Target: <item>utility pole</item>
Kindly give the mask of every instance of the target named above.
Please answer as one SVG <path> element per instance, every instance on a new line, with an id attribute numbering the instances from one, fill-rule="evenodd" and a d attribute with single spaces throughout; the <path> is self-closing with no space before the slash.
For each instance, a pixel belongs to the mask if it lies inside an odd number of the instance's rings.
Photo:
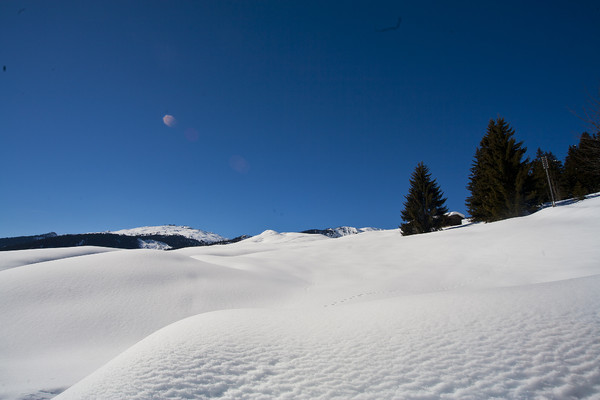
<path id="1" fill-rule="evenodd" d="M 546 173 L 547 178 L 550 192 L 552 201 L 552 206 L 555 207 L 554 191 L 552 185 L 549 175 L 549 167 L 548 160 L 546 156 L 542 156 L 541 159 L 542 165 Z"/>

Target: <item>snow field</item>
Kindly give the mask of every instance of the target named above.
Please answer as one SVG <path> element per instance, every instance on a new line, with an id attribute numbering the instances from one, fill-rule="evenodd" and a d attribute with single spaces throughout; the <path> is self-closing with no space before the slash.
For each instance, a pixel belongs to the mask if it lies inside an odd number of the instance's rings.
<path id="1" fill-rule="evenodd" d="M 288 293 L 285 283 L 276 282 L 268 277 L 257 277 L 247 272 L 214 266 L 183 256 L 168 252 L 144 250 L 131 250 L 104 253 L 34 264 L 2 271 L 0 280 L 0 392 L 16 396 L 14 391 L 44 390 L 69 386 L 154 331 L 185 317 L 213 310 L 253 306 L 267 306 Z"/>
<path id="2" fill-rule="evenodd" d="M 57 399 L 311 398 L 408 399 L 451 398 L 515 398 L 600 399 L 600 245 L 600 196 L 582 202 L 544 210 L 530 216 L 488 224 L 466 225 L 434 233 L 402 238 L 397 230 L 368 232 L 340 238 L 270 231 L 232 245 L 190 248 L 173 251 L 123 250 L 69 257 L 75 249 L 65 250 L 64 258 L 24 265 L 29 260 L 42 260 L 24 252 L 0 252 L 0 265 L 11 265 L 0 273 L 0 399 L 49 398 L 69 387 Z"/>
<path id="3" fill-rule="evenodd" d="M 0 253 L 0 271 L 16 267 L 43 262 L 67 258 L 102 253 L 117 250 L 108 248 L 89 246 L 81 246 L 83 247 L 63 248 L 39 249 L 4 252 Z"/>
<path id="4" fill-rule="evenodd" d="M 450 398 L 471 399 L 494 398 L 593 398 L 600 394 L 600 324 L 598 320 L 600 276 L 562 282 L 493 290 L 437 293 L 360 303 L 334 308 L 296 311 L 247 309 L 215 312 L 196 316 L 174 324 L 148 337 L 92 375 L 62 394 L 56 399 L 177 399 L 200 398 L 243 399 L 375 399 L 388 398 L 425 399 Z"/>

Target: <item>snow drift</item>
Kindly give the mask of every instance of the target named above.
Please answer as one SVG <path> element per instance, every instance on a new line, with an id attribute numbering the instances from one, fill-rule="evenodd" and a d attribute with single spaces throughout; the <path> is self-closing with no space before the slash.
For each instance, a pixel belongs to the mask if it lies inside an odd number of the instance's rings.
<path id="1" fill-rule="evenodd" d="M 169 252 L 149 250 L 121 250 L 16 266 L 0 272 L 0 398 L 49 398 L 61 392 L 56 399 L 321 398 L 591 398 L 600 398 L 600 249 L 597 240 L 600 229 L 600 196 L 577 203 L 540 211 L 530 216 L 488 224 L 473 224 L 424 235 L 402 237 L 398 231 L 374 231 L 333 239 L 324 236 L 270 231 L 229 246 L 187 248 Z M 0 254 L 25 260 L 19 252 Z"/>

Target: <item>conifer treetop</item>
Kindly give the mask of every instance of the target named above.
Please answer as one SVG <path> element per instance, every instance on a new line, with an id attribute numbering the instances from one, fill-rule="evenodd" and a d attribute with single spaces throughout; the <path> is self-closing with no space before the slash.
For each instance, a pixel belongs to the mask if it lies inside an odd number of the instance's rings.
<path id="1" fill-rule="evenodd" d="M 444 220 L 444 214 L 449 211 L 445 205 L 446 200 L 443 196 L 443 193 L 435 180 L 431 178 L 431 174 L 428 167 L 421 161 L 416 167 L 409 180 L 410 186 L 408 195 L 405 196 L 404 209 L 401 214 L 402 218 L 405 222 L 400 226 L 403 235 L 408 235 L 429 232 L 439 230 L 443 226 Z"/>

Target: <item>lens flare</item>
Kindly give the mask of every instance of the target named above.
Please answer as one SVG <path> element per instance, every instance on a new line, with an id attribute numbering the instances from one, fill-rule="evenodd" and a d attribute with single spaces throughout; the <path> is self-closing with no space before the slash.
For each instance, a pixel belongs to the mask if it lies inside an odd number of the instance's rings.
<path id="1" fill-rule="evenodd" d="M 171 115 L 168 115 L 168 114 L 164 116 L 163 119 L 164 124 L 168 126 L 169 127 L 173 127 L 175 126 L 177 122 L 175 118 Z"/>
<path id="2" fill-rule="evenodd" d="M 230 157 L 229 163 L 231 168 L 235 171 L 239 173 L 245 174 L 249 171 L 250 167 L 247 161 L 244 157 L 237 155 L 233 155 L 235 156 Z"/>

